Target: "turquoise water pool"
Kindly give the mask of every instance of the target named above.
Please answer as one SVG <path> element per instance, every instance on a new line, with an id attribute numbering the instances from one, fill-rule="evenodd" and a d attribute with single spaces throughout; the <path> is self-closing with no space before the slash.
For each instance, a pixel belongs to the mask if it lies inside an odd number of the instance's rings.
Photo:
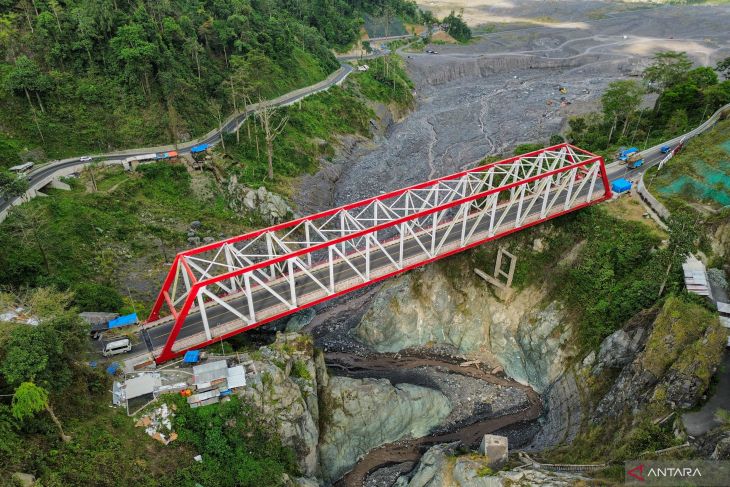
<path id="1" fill-rule="evenodd" d="M 716 167 L 710 166 L 704 163 L 698 162 L 693 165 L 700 178 L 700 180 L 689 176 L 682 176 L 670 184 L 663 187 L 659 188 L 659 192 L 668 196 L 681 195 L 699 200 L 712 200 L 722 206 L 730 205 L 730 162 L 721 162 Z M 730 140 L 722 145 L 730 152 Z"/>

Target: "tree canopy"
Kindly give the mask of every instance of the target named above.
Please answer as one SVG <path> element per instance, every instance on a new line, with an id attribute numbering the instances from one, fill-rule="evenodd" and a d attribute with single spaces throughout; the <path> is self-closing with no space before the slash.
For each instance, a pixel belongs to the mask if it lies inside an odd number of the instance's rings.
<path id="1" fill-rule="evenodd" d="M 17 138 L 27 147 L 42 146 L 52 155 L 77 154 L 84 151 L 175 142 L 206 133 L 215 125 L 215 117 L 208 109 L 210 100 L 216 100 L 227 115 L 234 109 L 230 91 L 231 79 L 240 76 L 241 59 L 255 68 L 244 75 L 257 83 L 260 96 L 268 98 L 317 82 L 339 67 L 331 48 L 345 48 L 357 40 L 365 12 L 379 16 L 384 8 L 400 18 L 419 19 L 419 9 L 410 0 L 208 0 L 181 0 L 120 2 L 109 0 L 35 0 L 0 0 L 0 102 L 3 106 L 0 122 L 7 132 L 0 135 L 0 147 Z"/>
<path id="2" fill-rule="evenodd" d="M 472 36 L 471 30 L 465 22 L 464 22 L 462 13 L 456 14 L 455 11 L 451 11 L 450 15 L 443 19 L 443 23 L 446 27 L 446 31 L 457 40 L 461 42 L 466 42 L 470 40 Z"/>

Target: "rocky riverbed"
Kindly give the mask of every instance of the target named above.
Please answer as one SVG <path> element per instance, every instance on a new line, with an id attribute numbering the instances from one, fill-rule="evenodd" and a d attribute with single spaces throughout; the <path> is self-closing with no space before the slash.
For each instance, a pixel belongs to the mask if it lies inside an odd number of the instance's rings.
<path id="1" fill-rule="evenodd" d="M 319 399 L 327 398 L 329 416 L 319 422 L 320 475 L 332 481 L 347 473 L 341 485 L 487 485 L 475 478 L 476 465 L 470 460 L 447 462 L 448 448 L 437 445 L 456 441 L 470 447 L 481 434 L 497 430 L 508 436 L 514 445 L 539 449 L 572 440 L 585 417 L 592 418 L 580 398 L 587 374 L 602 367 L 629 377 L 638 372 L 629 365 L 640 358 L 651 324 L 643 323 L 640 337 L 635 327 L 611 337 L 596 357 L 578 357 L 570 342 L 573 331 L 559 301 L 549 301 L 540 285 L 497 299 L 478 278 L 453 282 L 443 268 L 432 266 L 316 306 L 316 316 L 300 320 L 295 326 L 312 335 L 334 377 L 317 374 Z M 407 117 L 384 106 L 375 106 L 374 140 L 344 138 L 339 155 L 314 175 L 303 177 L 300 190 L 293 198 L 299 214 L 318 211 L 461 170 L 490 155 L 508 154 L 518 143 L 543 141 L 562 130 L 569 115 L 594 111 L 605 87 L 610 81 L 639 75 L 657 49 L 685 50 L 698 62 L 707 64 L 730 54 L 726 21 L 730 9 L 667 7 L 630 12 L 614 12 L 610 3 L 597 5 L 608 10 L 598 18 L 588 17 L 585 9 L 557 8 L 550 12 L 560 18 L 550 25 L 500 27 L 499 31 L 466 46 L 438 46 L 438 56 L 401 51 L 416 86 L 417 107 Z M 578 479 L 526 470 L 498 481 L 565 485 Z M 626 405 L 606 397 L 599 407 L 613 411 Z M 625 351 L 626 362 L 613 363 L 611 351 Z M 482 368 L 460 368 L 458 362 L 477 360 Z M 384 418 L 377 405 L 393 408 L 394 417 Z M 416 417 L 428 402 L 429 421 Z M 545 407 L 541 422 L 530 421 L 539 415 L 541 402 Z M 367 420 L 384 424 L 374 428 Z M 625 393 L 618 384 L 616 394 Z"/>

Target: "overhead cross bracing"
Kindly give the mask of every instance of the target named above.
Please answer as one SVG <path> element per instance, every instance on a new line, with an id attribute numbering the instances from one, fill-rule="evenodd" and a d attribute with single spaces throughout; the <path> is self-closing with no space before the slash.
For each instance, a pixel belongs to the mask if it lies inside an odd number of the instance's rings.
<path id="1" fill-rule="evenodd" d="M 146 325 L 156 360 L 161 363 L 194 348 L 199 348 L 396 274 L 563 214 L 609 198 L 610 191 L 603 158 L 568 144 L 562 144 L 496 162 L 243 235 L 183 252 L 176 256 Z M 162 311 L 169 314 L 160 320 Z"/>

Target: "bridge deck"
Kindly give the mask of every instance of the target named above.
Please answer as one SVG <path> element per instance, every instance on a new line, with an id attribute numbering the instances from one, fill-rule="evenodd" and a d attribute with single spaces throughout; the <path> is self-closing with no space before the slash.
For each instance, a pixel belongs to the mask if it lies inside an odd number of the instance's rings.
<path id="1" fill-rule="evenodd" d="M 556 146 L 466 171 L 228 240 L 181 253 L 176 258 L 145 328 L 145 337 L 159 363 L 191 349 L 207 345 L 380 280 L 605 199 L 611 197 L 605 165 L 601 158 L 566 144 Z M 156 320 L 165 304 L 172 314 Z"/>

